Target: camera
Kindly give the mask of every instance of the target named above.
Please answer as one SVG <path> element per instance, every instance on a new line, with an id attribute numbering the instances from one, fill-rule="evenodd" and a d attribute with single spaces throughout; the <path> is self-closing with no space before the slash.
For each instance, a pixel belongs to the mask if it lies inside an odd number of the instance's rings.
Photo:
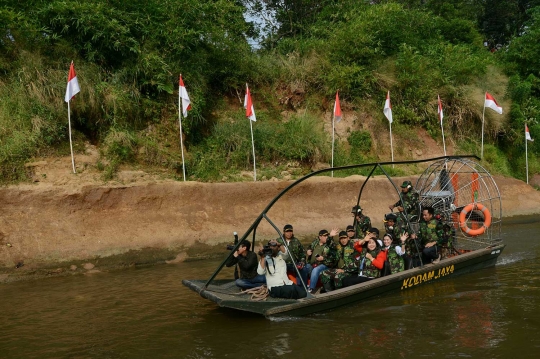
<path id="1" fill-rule="evenodd" d="M 264 256 L 271 256 L 273 252 L 272 248 L 268 245 L 265 245 L 261 251 L 259 251 L 259 255 Z"/>
<path id="2" fill-rule="evenodd" d="M 227 250 L 233 250 L 235 247 L 236 246 L 232 244 L 228 244 L 226 247 Z"/>

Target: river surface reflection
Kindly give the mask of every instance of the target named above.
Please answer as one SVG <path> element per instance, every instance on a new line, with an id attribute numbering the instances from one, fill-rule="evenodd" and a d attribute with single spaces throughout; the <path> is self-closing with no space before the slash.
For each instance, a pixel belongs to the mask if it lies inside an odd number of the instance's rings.
<path id="1" fill-rule="evenodd" d="M 0 315 L 0 358 L 311 358 L 318 357 L 351 358 L 355 357 L 384 358 L 431 357 L 536 358 L 540 349 L 540 223 L 526 217 L 521 223 L 507 224 L 502 228 L 507 246 L 495 267 L 456 277 L 428 283 L 402 292 L 397 292 L 331 311 L 298 318 L 265 319 L 259 316 L 219 308 L 180 285 L 183 278 L 208 278 L 219 261 L 202 261 L 81 276 L 48 279 L 0 285 L 1 308 Z"/>

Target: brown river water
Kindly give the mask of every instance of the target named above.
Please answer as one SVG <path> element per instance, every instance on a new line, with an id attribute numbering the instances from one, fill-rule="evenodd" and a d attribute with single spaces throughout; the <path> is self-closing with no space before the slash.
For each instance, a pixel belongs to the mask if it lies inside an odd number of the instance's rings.
<path id="1" fill-rule="evenodd" d="M 0 285 L 0 358 L 315 358 L 396 358 L 419 357 L 460 358 L 537 358 L 540 352 L 540 223 L 537 218 L 525 217 L 503 226 L 503 235 L 507 246 L 495 267 L 460 276 L 429 283 L 406 291 L 391 293 L 352 305 L 305 317 L 266 319 L 260 316 L 219 308 L 181 285 L 181 279 L 208 278 L 220 261 L 199 261 L 88 275 L 46 279 Z"/>

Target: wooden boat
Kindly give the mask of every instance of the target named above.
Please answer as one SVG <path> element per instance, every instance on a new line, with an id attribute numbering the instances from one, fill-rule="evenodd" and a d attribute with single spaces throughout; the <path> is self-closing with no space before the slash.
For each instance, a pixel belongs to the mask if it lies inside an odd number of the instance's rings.
<path id="1" fill-rule="evenodd" d="M 327 293 L 312 295 L 297 300 L 273 298 L 269 297 L 262 301 L 252 300 L 250 295 L 241 294 L 233 279 L 215 279 L 227 262 L 228 256 L 208 280 L 183 280 L 184 285 L 222 307 L 261 314 L 267 317 L 274 316 L 299 316 L 335 308 L 359 301 L 391 291 L 413 290 L 417 286 L 485 268 L 495 265 L 498 257 L 505 247 L 501 239 L 501 225 L 502 211 L 500 193 L 492 177 L 485 169 L 472 159 L 479 159 L 474 156 L 453 157 L 445 156 L 426 160 L 363 164 L 325 169 L 310 174 L 296 181 L 286 188 L 272 200 L 242 237 L 240 241 L 251 237 L 255 244 L 257 226 L 265 219 L 281 237 L 281 232 L 268 216 L 268 212 L 283 195 L 310 177 L 326 172 L 365 168 L 372 168 L 360 189 L 357 204 L 361 203 L 362 192 L 366 184 L 377 170 L 385 174 L 395 187 L 398 196 L 402 195 L 386 171 L 384 166 L 426 162 L 431 163 L 418 180 L 415 187 L 419 195 L 419 212 L 422 207 L 430 206 L 435 208 L 452 228 L 452 252 L 437 264 L 423 263 L 414 268 Z M 408 225 L 412 231 L 418 228 L 418 221 L 411 220 Z"/>

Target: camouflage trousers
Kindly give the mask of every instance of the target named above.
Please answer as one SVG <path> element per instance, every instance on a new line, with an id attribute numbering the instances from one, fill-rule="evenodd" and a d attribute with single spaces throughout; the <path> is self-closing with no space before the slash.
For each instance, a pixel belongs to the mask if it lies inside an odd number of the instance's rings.
<path id="1" fill-rule="evenodd" d="M 321 276 L 320 276 L 322 284 L 327 291 L 329 290 L 338 289 L 343 287 L 343 279 L 348 277 L 351 275 L 346 272 L 341 273 L 337 273 L 337 268 L 331 268 L 333 269 L 328 269 L 322 272 Z"/>

